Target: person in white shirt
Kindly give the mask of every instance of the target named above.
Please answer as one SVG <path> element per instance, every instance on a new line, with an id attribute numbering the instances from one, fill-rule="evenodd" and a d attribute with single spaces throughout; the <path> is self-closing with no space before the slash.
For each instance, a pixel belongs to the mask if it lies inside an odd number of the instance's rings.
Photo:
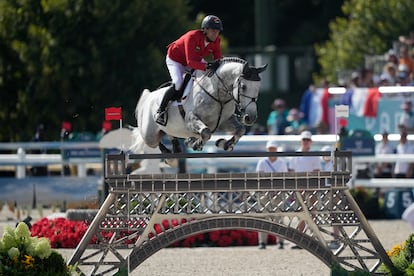
<path id="1" fill-rule="evenodd" d="M 376 145 L 375 152 L 376 155 L 387 154 L 392 154 L 394 153 L 394 149 L 392 146 L 389 142 L 388 137 L 388 133 L 385 131 L 383 131 L 382 136 L 382 141 Z M 392 164 L 390 163 L 386 163 L 383 162 L 376 165 L 375 176 L 377 178 L 388 178 L 392 177 Z"/>
<path id="2" fill-rule="evenodd" d="M 319 156 L 296 156 L 292 157 L 289 163 L 289 171 L 296 172 L 313 172 L 321 170 L 321 164 Z M 306 131 L 301 132 L 301 145 L 297 152 L 308 152 L 311 150 L 312 140 L 312 136 L 311 132 L 306 130 Z M 303 232 L 305 229 L 305 225 L 304 221 L 301 221 L 298 226 L 298 230 Z M 291 247 L 293 249 L 302 249 L 296 245 Z"/>
<path id="3" fill-rule="evenodd" d="M 401 106 L 403 112 L 400 118 L 399 124 L 398 126 L 401 132 L 413 133 L 414 131 L 414 113 L 412 109 L 412 103 L 411 99 L 406 99 Z"/>
<path id="4" fill-rule="evenodd" d="M 395 178 L 410 178 L 412 175 L 413 164 L 403 161 L 396 161 L 394 169 L 394 174 Z M 412 145 L 408 142 L 407 137 L 407 133 L 403 131 L 400 135 L 400 142 L 397 146 L 396 150 L 396 154 L 402 155 L 403 154 L 412 154 L 414 153 L 414 149 Z"/>
<path id="5" fill-rule="evenodd" d="M 289 171 L 300 172 L 309 172 L 320 171 L 321 167 L 320 160 L 318 156 L 296 156 L 292 157 L 289 163 Z M 308 152 L 311 150 L 312 140 L 312 135 L 310 131 L 303 131 L 301 134 L 301 147 L 296 151 L 301 152 Z"/>
<path id="6" fill-rule="evenodd" d="M 256 172 L 288 172 L 287 166 L 284 160 L 275 156 L 269 156 L 259 160 L 256 167 Z M 264 249 L 266 248 L 267 240 L 267 233 L 263 232 L 258 232 L 259 248 Z M 271 140 L 266 143 L 266 152 L 277 152 L 278 148 L 278 145 L 276 141 Z M 279 238 L 279 248 L 283 250 L 283 240 Z"/>

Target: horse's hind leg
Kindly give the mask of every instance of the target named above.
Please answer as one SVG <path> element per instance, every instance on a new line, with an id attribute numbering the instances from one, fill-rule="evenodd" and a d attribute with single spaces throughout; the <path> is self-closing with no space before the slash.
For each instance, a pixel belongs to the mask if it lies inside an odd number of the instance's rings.
<path id="1" fill-rule="evenodd" d="M 164 144 L 160 142 L 159 144 L 159 148 L 162 154 L 163 153 L 171 153 L 171 149 L 170 151 Z"/>
<path id="2" fill-rule="evenodd" d="M 182 151 L 182 150 L 179 140 L 175 137 L 174 136 L 171 140 L 173 148 L 173 152 L 176 153 L 181 153 Z"/>
<path id="3" fill-rule="evenodd" d="M 166 164 L 172 167 L 177 167 L 178 163 L 178 160 L 175 158 L 166 158 L 164 161 Z M 160 142 L 159 144 L 159 148 L 161 152 L 165 154 L 166 153 L 170 154 L 171 152 L 165 145 Z"/>

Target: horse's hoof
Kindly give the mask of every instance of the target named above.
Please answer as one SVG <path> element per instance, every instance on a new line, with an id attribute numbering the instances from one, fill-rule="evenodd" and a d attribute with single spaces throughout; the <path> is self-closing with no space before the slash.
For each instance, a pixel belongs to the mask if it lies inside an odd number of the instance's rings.
<path id="1" fill-rule="evenodd" d="M 202 143 L 200 141 L 196 141 L 193 145 L 193 150 L 196 151 L 202 151 L 203 147 Z"/>
<path id="2" fill-rule="evenodd" d="M 233 151 L 234 147 L 233 145 L 226 145 L 224 149 L 226 151 Z"/>
<path id="3" fill-rule="evenodd" d="M 204 141 L 208 141 L 211 137 L 211 132 L 209 128 L 204 128 L 200 133 L 201 139 Z"/>
<path id="4" fill-rule="evenodd" d="M 186 148 L 190 148 L 193 147 L 194 143 L 195 143 L 196 139 L 195 137 L 188 137 L 184 142 L 184 143 L 186 147 Z"/>
<path id="5" fill-rule="evenodd" d="M 178 159 L 173 158 L 169 158 L 164 160 L 165 164 L 166 164 L 171 167 L 174 168 L 176 168 L 178 165 Z"/>
<path id="6" fill-rule="evenodd" d="M 218 139 L 215 143 L 216 147 L 218 147 L 224 149 L 226 142 L 226 140 L 222 138 Z"/>

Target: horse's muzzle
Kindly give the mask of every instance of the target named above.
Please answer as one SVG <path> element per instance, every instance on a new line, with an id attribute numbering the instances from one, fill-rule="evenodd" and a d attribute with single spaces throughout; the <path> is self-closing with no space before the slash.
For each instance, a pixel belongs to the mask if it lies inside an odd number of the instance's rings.
<path id="1" fill-rule="evenodd" d="M 257 116 L 252 116 L 248 114 L 244 114 L 246 115 L 241 116 L 241 120 L 242 124 L 247 125 L 245 126 L 250 126 L 254 124 L 256 122 L 257 118 Z"/>

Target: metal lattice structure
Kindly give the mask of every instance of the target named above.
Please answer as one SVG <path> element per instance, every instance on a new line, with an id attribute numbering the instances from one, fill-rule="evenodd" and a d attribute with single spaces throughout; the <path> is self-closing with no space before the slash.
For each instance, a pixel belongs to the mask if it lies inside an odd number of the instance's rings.
<path id="1" fill-rule="evenodd" d="M 347 184 L 351 176 L 351 152 L 338 152 L 334 153 L 334 172 L 276 173 L 237 173 L 130 175 L 126 173 L 127 162 L 132 158 L 150 158 L 147 156 L 107 155 L 105 162 L 105 179 L 110 188 L 108 196 L 69 261 L 71 265 L 78 263 L 78 271 L 85 275 L 112 275 L 122 268 L 132 271 L 144 261 L 159 250 L 192 235 L 219 229 L 239 229 L 256 230 L 270 233 L 290 241 L 307 250 L 329 266 L 336 263 L 349 271 L 362 270 L 375 274 L 380 264 L 384 263 L 392 269 L 392 264 L 380 242 L 348 190 Z M 326 151 L 313 153 L 290 153 L 292 155 L 327 155 Z M 327 246 L 331 241 L 339 241 L 339 248 L 332 250 Z M 277 153 L 287 157 L 289 153 Z M 251 152 L 244 156 L 252 156 Z M 161 158 L 155 154 L 153 158 Z M 239 156 L 226 154 L 231 157 Z"/>

